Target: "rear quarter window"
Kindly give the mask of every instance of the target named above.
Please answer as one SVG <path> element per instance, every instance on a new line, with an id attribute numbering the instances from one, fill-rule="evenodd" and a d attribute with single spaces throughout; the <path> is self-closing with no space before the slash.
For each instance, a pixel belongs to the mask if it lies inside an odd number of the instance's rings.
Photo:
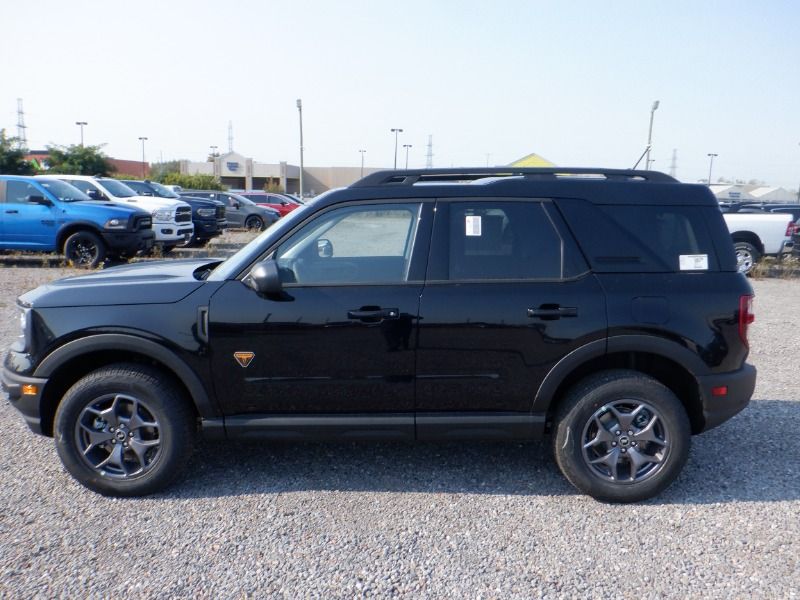
<path id="1" fill-rule="evenodd" d="M 696 206 L 652 205 L 596 205 L 582 200 L 558 200 L 557 204 L 582 248 L 593 270 L 597 272 L 651 272 L 720 271 L 714 244 L 706 223 L 706 207 Z"/>

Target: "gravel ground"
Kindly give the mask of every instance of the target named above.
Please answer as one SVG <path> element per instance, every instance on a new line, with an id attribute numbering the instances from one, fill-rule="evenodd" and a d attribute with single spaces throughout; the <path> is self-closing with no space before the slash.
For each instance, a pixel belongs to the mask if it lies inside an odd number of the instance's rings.
<path id="1" fill-rule="evenodd" d="M 192 476 L 162 495 L 143 499 L 107 499 L 83 489 L 63 471 L 50 439 L 30 434 L 17 412 L 0 398 L 0 597 L 197 597 L 201 598 L 300 597 L 529 598 L 533 597 L 718 598 L 800 598 L 800 390 L 798 383 L 800 281 L 796 280 L 755 280 L 757 321 L 752 330 L 753 360 L 761 372 L 753 403 L 742 415 L 694 440 L 690 461 L 678 481 L 658 499 L 634 506 L 608 506 L 577 494 L 561 477 L 545 444 L 314 444 L 283 446 L 204 445 L 192 465 Z M 13 298 L 26 289 L 67 273 L 66 269 L 0 268 L 0 344 L 5 348 L 18 330 Z"/>

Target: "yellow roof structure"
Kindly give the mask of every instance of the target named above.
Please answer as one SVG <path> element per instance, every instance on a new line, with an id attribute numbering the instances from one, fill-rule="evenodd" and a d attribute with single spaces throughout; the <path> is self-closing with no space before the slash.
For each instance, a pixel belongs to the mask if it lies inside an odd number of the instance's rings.
<path id="1" fill-rule="evenodd" d="M 509 164 L 509 166 L 516 167 L 555 167 L 555 164 L 535 153 L 532 153 Z"/>

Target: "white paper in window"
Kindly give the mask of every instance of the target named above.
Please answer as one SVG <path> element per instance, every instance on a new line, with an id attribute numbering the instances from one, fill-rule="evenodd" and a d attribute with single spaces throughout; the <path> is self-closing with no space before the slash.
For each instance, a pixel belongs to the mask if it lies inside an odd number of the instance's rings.
<path id="1" fill-rule="evenodd" d="M 482 227 L 481 216 L 467 215 L 465 222 L 465 230 L 466 236 L 482 236 Z"/>
<path id="2" fill-rule="evenodd" d="M 708 270 L 708 256 L 705 254 L 699 254 L 695 255 L 679 255 L 679 262 L 680 270 Z"/>

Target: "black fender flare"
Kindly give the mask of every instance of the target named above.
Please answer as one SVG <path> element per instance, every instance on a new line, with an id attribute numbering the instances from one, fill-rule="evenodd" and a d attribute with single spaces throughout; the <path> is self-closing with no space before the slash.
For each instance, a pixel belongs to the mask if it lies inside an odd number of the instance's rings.
<path id="1" fill-rule="evenodd" d="M 33 375 L 35 377 L 48 378 L 63 365 L 71 360 L 88 353 L 105 350 L 119 350 L 137 353 L 151 358 L 163 364 L 175 374 L 186 387 L 201 417 L 212 417 L 220 414 L 212 402 L 200 379 L 188 365 L 167 348 L 151 340 L 127 334 L 115 333 L 111 334 L 94 334 L 71 341 L 59 347 L 49 354 L 40 362 Z"/>
<path id="2" fill-rule="evenodd" d="M 540 385 L 535 396 L 532 408 L 532 413 L 546 413 L 559 387 L 569 374 L 585 362 L 604 355 L 622 352 L 640 352 L 661 356 L 678 364 L 694 376 L 710 374 L 709 368 L 698 355 L 675 341 L 660 337 L 644 335 L 620 335 L 590 342 L 574 350 L 559 361 L 550 371 Z"/>

